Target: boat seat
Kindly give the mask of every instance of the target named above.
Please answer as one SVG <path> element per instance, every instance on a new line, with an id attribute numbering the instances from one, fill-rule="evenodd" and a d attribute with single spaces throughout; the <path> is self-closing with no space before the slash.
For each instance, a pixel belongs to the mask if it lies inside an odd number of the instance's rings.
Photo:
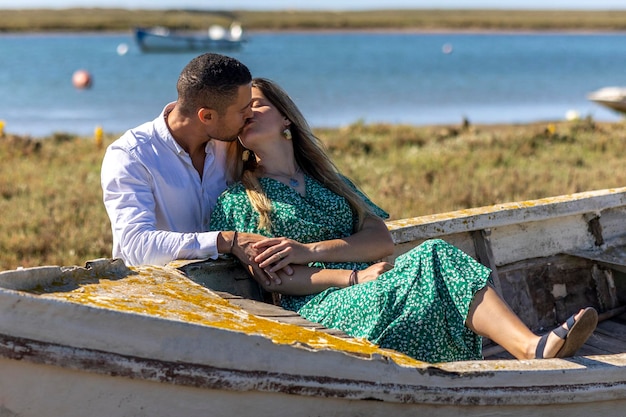
<path id="1" fill-rule="evenodd" d="M 613 247 L 595 250 L 583 250 L 566 252 L 566 254 L 594 261 L 604 266 L 620 272 L 626 273 L 626 246 L 617 246 Z"/>
<path id="2" fill-rule="evenodd" d="M 171 265 L 177 268 L 193 281 L 214 291 L 223 298 L 254 315 L 283 323 L 293 324 L 310 329 L 323 332 L 334 336 L 347 338 L 350 337 L 340 330 L 326 328 L 319 324 L 306 320 L 296 313 L 274 305 L 271 294 L 263 290 L 260 285 L 250 277 L 246 271 L 236 259 L 226 256 L 213 260 L 174 261 Z"/>
<path id="3" fill-rule="evenodd" d="M 247 272 L 236 259 L 229 256 L 221 256 L 216 260 L 202 260 L 176 261 L 171 264 L 195 282 L 217 292 L 222 292 L 248 299 L 259 301 L 268 301 L 268 294 L 261 287 L 258 283 L 251 278 Z"/>

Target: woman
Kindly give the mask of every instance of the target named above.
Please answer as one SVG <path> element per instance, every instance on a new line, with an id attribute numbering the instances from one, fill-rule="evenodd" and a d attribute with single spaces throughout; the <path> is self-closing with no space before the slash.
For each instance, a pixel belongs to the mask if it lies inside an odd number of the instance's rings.
<path id="1" fill-rule="evenodd" d="M 598 314 L 591 308 L 582 310 L 560 327 L 540 337 L 533 334 L 519 319 L 488 284 L 490 271 L 467 255 L 441 240 L 431 240 L 398 257 L 394 266 L 384 262 L 370 263 L 392 253 L 391 239 L 382 219 L 387 214 L 372 203 L 337 171 L 297 108 L 285 92 L 269 80 L 254 79 L 252 93 L 253 116 L 240 138 L 244 147 L 255 152 L 247 157 L 241 182 L 234 185 L 221 196 L 212 215 L 211 228 L 217 230 L 259 233 L 272 238 L 257 244 L 260 254 L 255 260 L 260 266 L 281 275 L 280 285 L 266 285 L 267 290 L 281 293 L 282 306 L 326 327 L 339 329 L 354 337 L 363 337 L 385 348 L 395 349 L 420 360 L 431 362 L 482 359 L 482 335 L 490 338 L 518 358 L 564 357 L 573 355 L 595 329 Z M 286 275 L 279 270 L 288 264 L 294 268 L 294 275 Z"/>

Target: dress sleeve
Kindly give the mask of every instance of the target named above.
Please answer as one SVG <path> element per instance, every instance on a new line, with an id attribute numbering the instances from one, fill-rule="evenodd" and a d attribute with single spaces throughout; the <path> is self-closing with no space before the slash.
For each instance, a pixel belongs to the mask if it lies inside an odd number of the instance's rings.
<path id="1" fill-rule="evenodd" d="M 210 225 L 210 230 L 215 231 L 235 231 L 235 221 L 234 214 L 227 208 L 232 206 L 231 202 L 232 196 L 229 192 L 230 188 L 222 194 L 218 199 L 215 207 L 211 214 Z"/>
<path id="2" fill-rule="evenodd" d="M 351 180 L 344 176 L 343 178 L 346 183 L 357 193 L 370 208 L 374 214 L 383 219 L 387 219 L 391 216 L 384 210 L 371 201 L 368 196 L 359 189 Z"/>

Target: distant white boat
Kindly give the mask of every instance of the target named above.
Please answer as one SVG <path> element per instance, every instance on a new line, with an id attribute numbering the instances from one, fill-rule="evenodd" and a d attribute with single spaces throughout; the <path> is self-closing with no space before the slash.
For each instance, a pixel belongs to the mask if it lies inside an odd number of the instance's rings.
<path id="1" fill-rule="evenodd" d="M 588 99 L 594 102 L 604 106 L 622 113 L 626 113 L 626 87 L 620 87 L 613 86 L 602 88 L 591 93 L 587 97 Z"/>
<path id="2" fill-rule="evenodd" d="M 134 28 L 135 39 L 142 52 L 191 52 L 232 51 L 240 48 L 244 42 L 244 33 L 241 24 L 234 22 L 228 29 L 218 25 L 212 25 L 205 34 L 183 32 L 179 32 L 163 27 L 141 28 Z"/>

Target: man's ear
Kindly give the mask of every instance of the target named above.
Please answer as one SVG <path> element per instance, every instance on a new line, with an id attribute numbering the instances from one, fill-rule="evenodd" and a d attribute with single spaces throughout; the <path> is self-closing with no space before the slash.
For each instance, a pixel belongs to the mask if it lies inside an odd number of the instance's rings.
<path id="1" fill-rule="evenodd" d="M 197 115 L 199 119 L 202 123 L 210 123 L 214 121 L 216 119 L 217 113 L 215 110 L 209 108 L 203 107 L 198 110 Z"/>

